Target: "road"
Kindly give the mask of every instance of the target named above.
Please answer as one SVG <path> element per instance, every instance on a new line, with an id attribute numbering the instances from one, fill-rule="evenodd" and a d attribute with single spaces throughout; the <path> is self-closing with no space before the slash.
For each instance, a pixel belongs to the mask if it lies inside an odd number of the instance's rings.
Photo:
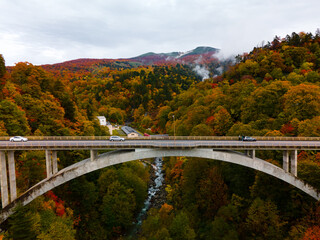
<path id="1" fill-rule="evenodd" d="M 113 142 L 106 140 L 42 140 L 44 141 L 34 140 L 35 141 L 21 142 L 0 141 L 0 150 L 36 150 L 47 149 L 60 150 L 83 149 L 125 149 L 148 148 L 178 148 L 182 149 L 187 148 L 205 148 L 233 150 L 257 149 L 266 150 L 302 149 L 307 150 L 320 150 L 320 141 L 265 141 L 247 142 L 228 140 L 127 140 L 123 142 Z"/>

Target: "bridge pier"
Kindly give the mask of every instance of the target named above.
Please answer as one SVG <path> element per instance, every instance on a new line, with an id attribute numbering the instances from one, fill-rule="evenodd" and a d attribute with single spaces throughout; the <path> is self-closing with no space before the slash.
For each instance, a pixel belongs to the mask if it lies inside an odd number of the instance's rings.
<path id="1" fill-rule="evenodd" d="M 295 176 L 297 176 L 297 150 L 294 150 L 290 152 L 290 156 L 291 168 L 291 173 Z"/>
<path id="2" fill-rule="evenodd" d="M 92 150 L 91 148 L 90 153 L 90 160 L 93 161 L 97 158 L 98 154 L 97 150 Z"/>
<path id="3" fill-rule="evenodd" d="M 57 157 L 57 151 L 47 150 L 46 151 L 46 164 L 47 178 L 49 178 L 53 175 L 58 172 Z"/>
<path id="4" fill-rule="evenodd" d="M 14 151 L 9 151 L 7 152 L 8 156 L 9 173 L 10 191 L 10 197 L 11 201 L 15 200 L 17 198 L 16 183 L 15 163 L 14 158 Z"/>
<path id="5" fill-rule="evenodd" d="M 252 150 L 245 150 L 245 155 L 248 155 L 246 156 L 253 158 L 251 159 L 255 159 L 255 150 L 254 149 Z"/>
<path id="6" fill-rule="evenodd" d="M 285 172 L 289 172 L 293 174 L 295 176 L 297 176 L 297 150 L 293 150 L 289 151 L 290 150 L 284 150 L 283 153 L 283 168 Z M 290 170 L 289 168 L 290 165 Z"/>
<path id="7" fill-rule="evenodd" d="M 11 201 L 15 200 L 17 198 L 16 183 L 15 165 L 14 158 L 14 151 L 7 151 L 8 161 L 8 169 L 7 166 L 7 160 L 5 151 L 0 151 L 0 158 L 1 178 L 1 192 L 2 208 L 3 208 L 9 204 L 9 193 L 8 188 L 10 188 L 10 197 Z M 9 174 L 9 187 L 8 184 L 8 176 L 7 171 Z"/>

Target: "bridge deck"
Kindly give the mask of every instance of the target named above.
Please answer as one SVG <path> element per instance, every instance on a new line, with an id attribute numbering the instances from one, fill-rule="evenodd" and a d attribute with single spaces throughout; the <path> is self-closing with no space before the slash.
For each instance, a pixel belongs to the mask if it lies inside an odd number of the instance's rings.
<path id="1" fill-rule="evenodd" d="M 111 142 L 108 140 L 33 140 L 35 141 L 21 142 L 0 141 L 0 150 L 42 150 L 47 149 L 56 150 L 95 149 L 125 149 L 148 148 L 182 149 L 193 148 L 209 148 L 221 150 L 223 149 L 232 150 L 244 150 L 248 149 L 263 150 L 287 150 L 291 149 L 302 150 L 320 150 L 320 141 L 281 141 L 277 140 L 273 141 L 267 141 L 245 142 L 233 140 L 127 140 L 123 142 Z"/>

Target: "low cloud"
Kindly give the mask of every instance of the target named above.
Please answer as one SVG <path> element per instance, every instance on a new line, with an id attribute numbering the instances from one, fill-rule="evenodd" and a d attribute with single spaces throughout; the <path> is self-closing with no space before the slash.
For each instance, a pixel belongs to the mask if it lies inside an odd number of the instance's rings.
<path id="1" fill-rule="evenodd" d="M 198 75 L 202 77 L 202 81 L 209 78 L 209 76 L 210 72 L 204 67 L 199 65 L 197 65 L 193 68 L 193 72 L 194 70 Z"/>

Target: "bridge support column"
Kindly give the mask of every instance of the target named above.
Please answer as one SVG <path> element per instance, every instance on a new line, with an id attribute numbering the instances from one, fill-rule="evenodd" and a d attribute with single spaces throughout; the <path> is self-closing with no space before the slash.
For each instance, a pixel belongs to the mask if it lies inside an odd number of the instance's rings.
<path id="1" fill-rule="evenodd" d="M 57 156 L 57 151 L 53 151 L 51 152 L 52 154 L 52 159 L 53 173 L 54 174 L 58 172 Z"/>
<path id="2" fill-rule="evenodd" d="M 52 175 L 52 171 L 51 156 L 51 152 L 50 150 L 46 150 L 46 166 L 47 178 L 50 178 Z"/>
<path id="3" fill-rule="evenodd" d="M 6 207 L 9 203 L 8 185 L 7 175 L 7 171 L 6 156 L 4 151 L 0 151 L 0 159 L 1 177 L 1 192 L 2 208 Z"/>
<path id="4" fill-rule="evenodd" d="M 47 178 L 49 178 L 54 174 L 58 172 L 57 159 L 57 151 L 46 150 L 46 164 Z"/>
<path id="5" fill-rule="evenodd" d="M 6 155 L 5 151 L 0 151 L 0 158 L 1 178 L 1 189 L 2 207 L 8 206 L 9 202 L 9 187 L 10 189 L 10 200 L 12 201 L 16 199 L 17 198 L 16 183 L 15 163 L 14 160 L 14 151 L 9 151 L 7 152 L 8 158 L 8 169 L 7 166 L 7 162 Z M 9 174 L 9 185 L 8 182 L 8 172 Z"/>
<path id="6" fill-rule="evenodd" d="M 295 176 L 297 176 L 297 150 L 291 150 L 293 151 L 286 150 L 284 151 L 283 152 L 283 167 L 284 171 L 292 173 Z M 290 165 L 290 170 L 289 168 Z"/>
<path id="7" fill-rule="evenodd" d="M 97 158 L 98 155 L 97 150 L 90 150 L 90 160 L 93 161 Z"/>
<path id="8" fill-rule="evenodd" d="M 245 150 L 245 154 L 250 157 L 254 159 L 255 159 L 255 150 Z"/>
<path id="9" fill-rule="evenodd" d="M 291 173 L 295 176 L 297 176 L 297 150 L 292 150 L 294 151 L 291 151 L 290 155 L 291 169 Z"/>
<path id="10" fill-rule="evenodd" d="M 289 172 L 289 152 L 290 151 L 286 150 L 284 151 L 283 152 L 283 168 L 285 172 Z"/>
<path id="11" fill-rule="evenodd" d="M 9 182 L 10 190 L 10 197 L 11 201 L 15 200 L 17 198 L 16 183 L 16 177 L 15 166 L 14 155 L 14 151 L 8 151 L 8 162 L 9 174 L 9 178 L 10 184 Z"/>

